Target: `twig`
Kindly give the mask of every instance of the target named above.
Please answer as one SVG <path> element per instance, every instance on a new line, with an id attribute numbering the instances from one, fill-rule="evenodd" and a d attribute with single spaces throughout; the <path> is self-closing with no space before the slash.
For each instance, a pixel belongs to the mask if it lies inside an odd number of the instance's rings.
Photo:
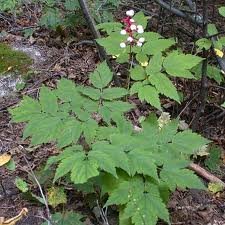
<path id="1" fill-rule="evenodd" d="M 101 38 L 101 34 L 100 33 L 96 28 L 96 26 L 95 22 L 90 13 L 88 5 L 86 1 L 87 0 L 79 0 L 79 3 L 84 16 L 94 38 L 95 39 L 97 39 Z M 106 60 L 107 63 L 109 67 L 110 67 L 113 72 L 113 78 L 116 86 L 121 86 L 119 79 L 117 75 L 112 66 L 108 56 L 106 53 L 106 52 L 103 47 L 102 47 L 96 43 L 96 45 L 99 51 L 101 61 Z"/>
<path id="2" fill-rule="evenodd" d="M 23 157 L 27 164 L 30 171 L 31 172 L 27 171 L 33 178 L 38 186 L 39 190 L 45 204 L 47 214 L 48 220 L 48 225 L 51 225 L 51 217 L 50 210 L 48 204 L 48 202 L 46 196 L 45 196 L 42 188 L 36 176 L 33 171 L 33 170 L 30 165 L 30 164 L 27 159 L 24 153 L 23 156 Z"/>
<path id="3" fill-rule="evenodd" d="M 193 121 L 193 127 L 192 125 L 193 130 L 196 130 L 198 127 L 200 117 L 203 112 L 204 114 L 205 107 L 208 91 L 208 85 L 207 74 L 208 58 L 208 54 L 209 54 L 208 50 L 204 49 L 203 50 L 203 56 L 205 59 L 202 64 L 202 69 L 201 84 L 200 95 L 199 93 L 200 98 L 200 100 L 199 98 L 200 103 L 197 109 L 195 117 Z M 203 29 L 203 34 L 205 38 L 207 36 L 208 18 L 208 8 L 207 10 L 208 5 L 207 0 L 203 0 L 203 22 L 204 20 Z"/>
<path id="4" fill-rule="evenodd" d="M 189 165 L 189 169 L 193 170 L 197 174 L 202 177 L 211 182 L 215 183 L 219 183 L 224 187 L 225 187 L 225 183 L 220 179 L 209 172 L 203 168 L 198 165 L 194 163 L 192 163 Z"/>

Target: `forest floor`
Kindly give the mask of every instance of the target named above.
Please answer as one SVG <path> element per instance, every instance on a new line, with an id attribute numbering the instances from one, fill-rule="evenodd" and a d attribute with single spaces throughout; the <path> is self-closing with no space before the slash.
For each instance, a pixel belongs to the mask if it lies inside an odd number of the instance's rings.
<path id="1" fill-rule="evenodd" d="M 26 207 L 29 211 L 28 215 L 17 224 L 20 225 L 40 225 L 43 221 L 42 217 L 46 216 L 45 207 L 36 201 L 21 193 L 16 187 L 14 182 L 16 177 L 21 177 L 28 181 L 31 186 L 34 193 L 40 195 L 36 184 L 32 182 L 27 173 L 30 167 L 35 171 L 40 171 L 49 156 L 56 154 L 57 150 L 55 146 L 51 144 L 46 145 L 35 148 L 30 148 L 28 140 L 22 141 L 21 137 L 24 125 L 11 123 L 8 109 L 18 104 L 25 93 L 33 97 L 37 97 L 39 89 L 43 84 L 53 88 L 56 86 L 56 81 L 65 76 L 77 83 L 88 85 L 88 74 L 94 70 L 99 61 L 98 53 L 95 47 L 86 43 L 80 42 L 91 38 L 91 34 L 85 26 L 77 26 L 72 32 L 75 41 L 68 46 L 65 41 L 71 31 L 66 30 L 61 33 L 54 32 L 43 28 L 37 28 L 32 37 L 28 38 L 24 38 L 22 31 L 24 27 L 36 26 L 36 18 L 32 16 L 29 8 L 23 8 L 19 16 L 14 18 L 7 15 L 6 19 L 0 19 L 0 31 L 7 31 L 7 34 L 0 37 L 0 41 L 16 47 L 26 52 L 30 55 L 34 62 L 31 69 L 33 74 L 27 79 L 25 89 L 15 92 L 12 95 L 0 97 L 0 153 L 9 152 L 12 154 L 17 166 L 16 170 L 12 172 L 0 166 L 0 217 L 10 218 L 18 214 L 22 208 Z M 172 224 L 176 225 L 225 225 L 225 193 L 213 194 L 208 191 L 190 190 L 178 190 L 172 194 L 168 205 L 171 215 Z M 153 31 L 160 31 L 164 36 L 169 37 L 177 36 L 180 44 L 187 52 L 191 50 L 191 39 L 180 30 L 181 27 L 190 31 L 195 31 L 192 25 L 182 19 L 171 16 L 169 12 L 164 11 L 160 13 L 159 7 L 152 3 L 148 3 L 144 8 L 153 14 L 160 15 L 159 18 L 152 18 L 148 28 Z M 214 144 L 225 150 L 225 111 L 216 104 L 207 102 L 205 111 L 201 116 L 198 126 L 198 131 L 204 136 L 212 140 Z M 172 117 L 180 116 L 180 118 L 190 125 L 195 114 L 198 99 L 194 97 L 199 89 L 199 83 L 195 82 L 191 82 L 177 81 L 179 87 L 185 94 L 185 100 L 180 106 L 166 99 L 164 102 Z M 94 211 L 90 209 L 89 204 L 82 194 L 68 187 L 65 187 L 69 197 L 68 199 L 67 210 L 74 210 L 87 216 L 85 221 L 87 225 L 92 225 L 102 224 L 96 217 Z M 215 14 L 213 9 L 223 4 L 222 0 L 215 0 L 209 8 L 210 15 L 213 20 L 221 29 L 225 27 L 225 21 L 220 18 Z M 140 105 L 137 110 L 131 112 L 129 117 L 133 118 L 134 124 L 141 115 L 147 115 L 153 109 L 146 106 Z M 212 82 L 210 90 L 210 99 L 224 98 L 224 87 L 220 88 Z M 221 165 L 219 165 L 219 170 L 215 172 L 216 176 L 225 182 L 225 167 L 221 159 Z M 111 209 L 111 215 L 110 225 L 116 225 L 117 223 L 115 219 L 116 211 Z M 124 12 L 129 7 L 122 7 L 118 14 L 118 19 L 120 16 L 120 12 Z M 121 72 L 124 68 L 118 65 L 117 72 Z M 199 159 L 197 162 L 204 166 L 203 159 Z M 221 151 L 221 158 L 224 159 L 224 151 Z M 196 32 L 201 35 L 200 29 L 196 29 Z M 139 7 L 144 6 L 139 1 Z M 25 154 L 29 164 L 24 159 Z M 53 213 L 57 209 L 51 209 Z M 164 224 L 162 221 L 157 224 Z M 64 210 L 60 206 L 59 209 Z"/>

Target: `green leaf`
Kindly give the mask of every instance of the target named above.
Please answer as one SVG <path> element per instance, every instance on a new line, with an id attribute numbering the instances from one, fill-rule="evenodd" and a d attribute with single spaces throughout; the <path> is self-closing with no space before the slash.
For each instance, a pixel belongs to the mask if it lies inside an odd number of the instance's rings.
<path id="1" fill-rule="evenodd" d="M 148 80 L 149 80 L 151 84 L 155 86 L 158 91 L 162 94 L 163 94 L 168 97 L 178 102 L 180 102 L 180 98 L 176 89 L 176 88 L 167 76 L 162 73 L 157 73 L 149 77 Z"/>
<path id="2" fill-rule="evenodd" d="M 107 202 L 106 201 L 106 206 L 112 205 L 114 204 L 118 205 L 122 205 L 127 203 L 131 200 L 137 198 L 141 195 L 144 190 L 144 185 L 141 179 L 140 179 L 136 177 L 131 179 L 130 180 L 121 182 L 117 188 L 111 193 Z"/>
<path id="3" fill-rule="evenodd" d="M 178 77 L 191 78 L 193 79 L 194 77 L 190 71 L 193 67 L 200 63 L 200 62 L 204 59 L 190 54 L 184 55 L 186 54 L 180 54 L 177 52 L 171 52 L 165 59 L 163 65 L 167 73 L 172 76 Z"/>
<path id="4" fill-rule="evenodd" d="M 162 64 L 163 60 L 162 53 L 160 52 L 158 53 L 157 53 L 154 55 L 152 57 L 148 66 L 146 67 L 146 71 L 148 75 L 154 75 L 156 73 L 160 72 L 162 68 Z"/>
<path id="5" fill-rule="evenodd" d="M 209 24 L 208 23 L 207 32 L 208 30 L 208 35 L 210 35 L 210 36 L 218 34 L 218 31 L 215 25 L 216 24 L 211 24 L 213 23 Z"/>
<path id="6" fill-rule="evenodd" d="M 76 184 L 81 184 L 87 182 L 88 179 L 99 175 L 98 167 L 99 167 L 97 163 L 94 159 L 90 158 L 91 159 L 87 158 L 84 157 L 83 160 L 77 160 L 74 164 L 71 173 L 71 181 L 75 183 Z"/>
<path id="7" fill-rule="evenodd" d="M 60 24 L 62 19 L 61 18 L 61 14 L 58 8 L 47 8 L 47 11 L 42 15 L 40 20 L 39 22 L 41 26 L 45 26 L 52 29 L 56 29 L 59 24 Z"/>
<path id="8" fill-rule="evenodd" d="M 139 12 L 135 14 L 133 18 L 136 24 L 138 25 L 142 25 L 144 29 L 148 26 L 147 25 L 149 17 L 146 17 L 143 12 L 139 11 Z"/>
<path id="9" fill-rule="evenodd" d="M 113 88 L 108 88 L 103 90 L 102 98 L 108 100 L 112 100 L 116 99 L 121 98 L 126 95 L 127 95 L 127 90 L 123 88 L 115 87 L 111 87 Z"/>
<path id="10" fill-rule="evenodd" d="M 57 98 L 54 94 L 55 93 L 48 88 L 43 86 L 40 91 L 40 96 L 39 98 L 41 107 L 43 112 L 49 113 L 53 115 L 58 111 L 58 107 Z"/>
<path id="11" fill-rule="evenodd" d="M 52 223 L 59 225 L 75 225 L 73 224 L 80 225 L 84 225 L 84 223 L 80 221 L 83 217 L 83 216 L 77 213 L 71 211 L 72 212 L 68 211 L 67 211 L 63 213 L 56 212 L 58 213 L 52 214 L 52 219 L 51 217 Z M 48 225 L 48 222 L 45 222 L 40 225 Z"/>
<path id="12" fill-rule="evenodd" d="M 162 110 L 161 109 L 161 105 L 158 91 L 153 87 L 149 85 L 147 85 L 142 87 L 141 87 L 138 92 L 138 96 L 141 101 L 146 100 L 146 102 L 150 104 L 158 109 Z"/>
<path id="13" fill-rule="evenodd" d="M 210 149 L 209 153 L 210 153 L 208 158 L 205 161 L 205 166 L 207 166 L 210 170 L 211 171 L 213 172 L 218 170 L 220 166 L 221 158 L 221 149 L 218 147 L 214 146 L 211 148 Z"/>
<path id="14" fill-rule="evenodd" d="M 201 147 L 209 143 L 210 142 L 206 139 L 195 133 L 191 133 L 193 132 L 189 130 L 185 130 L 185 131 L 177 133 L 174 137 L 171 145 L 172 149 L 173 149 L 180 152 L 190 154 L 196 153 L 199 149 Z"/>
<path id="15" fill-rule="evenodd" d="M 168 167 L 163 167 L 162 171 L 160 172 L 160 176 L 163 181 L 167 184 L 171 191 L 173 191 L 177 188 L 175 187 L 186 188 L 205 189 L 205 187 L 201 181 L 194 173 L 194 172 L 187 169 L 179 169 Z"/>
<path id="16" fill-rule="evenodd" d="M 201 49 L 209 50 L 211 48 L 212 44 L 212 43 L 209 39 L 205 38 L 200 38 L 202 39 L 199 39 L 196 43 L 197 46 Z"/>
<path id="17" fill-rule="evenodd" d="M 9 162 L 5 164 L 6 168 L 11 171 L 15 171 L 16 167 L 16 165 L 15 161 L 11 158 Z"/>
<path id="18" fill-rule="evenodd" d="M 72 11 L 76 10 L 80 8 L 79 2 L 78 1 L 70 0 L 66 0 L 64 4 L 66 10 L 71 11 Z"/>
<path id="19" fill-rule="evenodd" d="M 225 102 L 220 106 L 225 107 Z"/>
<path id="20" fill-rule="evenodd" d="M 41 112 L 41 108 L 39 102 L 27 96 L 24 96 L 23 100 L 20 103 L 20 105 L 14 108 L 10 108 L 10 110 L 9 111 L 12 116 L 12 121 L 15 122 L 24 122 L 28 121 L 32 119 L 34 115 L 42 113 Z"/>
<path id="21" fill-rule="evenodd" d="M 165 204 L 163 202 L 161 198 L 158 190 L 156 186 L 154 185 L 149 185 L 149 192 L 143 192 L 139 197 L 134 199 L 128 203 L 125 209 L 124 214 L 124 218 L 128 218 L 130 217 L 132 218 L 132 222 L 136 225 L 142 224 L 142 223 L 150 225 L 155 225 L 158 219 L 159 218 L 164 220 L 165 222 L 170 223 L 169 220 L 169 214 Z"/>
<path id="22" fill-rule="evenodd" d="M 81 93 L 89 97 L 94 100 L 99 100 L 101 96 L 100 90 L 98 89 L 97 89 L 90 87 L 84 87 L 81 92 L 83 92 Z"/>
<path id="23" fill-rule="evenodd" d="M 113 74 L 110 70 L 106 62 L 102 62 L 104 63 L 99 64 L 95 71 L 90 75 L 90 80 L 93 85 L 97 88 L 101 89 L 105 87 L 111 82 L 113 75 Z"/>
<path id="24" fill-rule="evenodd" d="M 27 124 L 23 133 L 23 138 L 26 139 L 27 137 L 31 137 L 31 145 L 35 145 L 52 142 L 52 141 L 56 141 L 62 125 L 62 122 L 60 118 L 56 117 L 49 117 L 45 115 L 41 115 L 40 113 L 40 116 L 34 117 L 32 121 L 31 121 Z"/>
<path id="25" fill-rule="evenodd" d="M 67 197 L 63 187 L 53 187 L 49 188 L 47 193 L 48 201 L 49 205 L 50 205 L 54 208 L 55 208 L 59 205 L 62 204 L 66 204 L 67 202 Z"/>
<path id="26" fill-rule="evenodd" d="M 74 82 L 73 82 L 70 80 L 64 78 L 60 80 L 57 85 L 57 89 L 55 91 L 56 96 L 65 102 L 69 102 L 74 100 L 75 99 L 79 102 L 81 98 L 80 94 L 76 87 L 75 86 Z"/>
<path id="27" fill-rule="evenodd" d="M 139 65 L 138 66 L 134 66 L 136 67 L 130 69 L 130 75 L 132 79 L 136 81 L 140 80 L 144 80 L 146 77 L 146 73 L 143 67 Z"/>
<path id="28" fill-rule="evenodd" d="M 29 190 L 28 185 L 24 180 L 18 177 L 15 179 L 15 184 L 18 189 L 22 192 L 24 193 L 28 191 Z"/>
<path id="29" fill-rule="evenodd" d="M 133 108 L 135 107 L 131 104 L 127 102 L 118 101 L 114 101 L 112 102 L 104 102 L 103 105 L 107 107 L 113 112 L 113 111 L 116 112 L 120 112 L 122 113 L 127 112 Z"/>
<path id="30" fill-rule="evenodd" d="M 221 16 L 225 17 L 225 7 L 224 6 L 219 8 L 219 12 Z"/>
<path id="31" fill-rule="evenodd" d="M 148 42 L 143 45 L 142 50 L 143 53 L 149 55 L 154 55 L 160 53 L 158 52 L 163 52 L 165 51 L 173 45 L 175 44 L 175 41 L 171 39 L 160 39 L 156 40 L 153 40 Z"/>
<path id="32" fill-rule="evenodd" d="M 115 22 L 109 22 L 105 23 L 101 23 L 96 26 L 96 28 L 105 32 L 109 35 L 113 32 L 117 32 L 119 33 L 123 26 L 121 23 Z"/>
<path id="33" fill-rule="evenodd" d="M 130 91 L 130 95 L 132 95 L 138 93 L 139 90 L 142 86 L 143 88 L 143 83 L 141 82 L 136 82 L 131 86 Z"/>
<path id="34" fill-rule="evenodd" d="M 57 141 L 57 146 L 60 148 L 62 148 L 71 144 L 72 143 L 76 143 L 80 137 L 82 133 L 82 127 L 81 123 L 72 118 L 70 119 L 69 119 L 63 123 L 63 127 L 61 131 L 58 136 Z"/>
<path id="35" fill-rule="evenodd" d="M 147 55 L 142 53 L 142 52 L 136 54 L 136 59 L 142 66 L 146 66 L 148 63 L 149 59 Z"/>

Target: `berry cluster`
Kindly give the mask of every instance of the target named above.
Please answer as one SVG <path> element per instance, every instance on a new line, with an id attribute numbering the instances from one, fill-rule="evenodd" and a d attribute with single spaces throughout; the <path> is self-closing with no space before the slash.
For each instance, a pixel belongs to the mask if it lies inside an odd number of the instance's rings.
<path id="1" fill-rule="evenodd" d="M 121 35 L 125 35 L 128 34 L 128 37 L 126 41 L 125 42 L 121 42 L 120 45 L 121 48 L 125 48 L 128 45 L 132 46 L 137 45 L 135 46 L 141 47 L 143 44 L 145 40 L 144 36 L 138 39 L 136 38 L 135 37 L 137 33 L 140 34 L 144 33 L 144 30 L 142 25 L 137 25 L 132 17 L 134 16 L 134 10 L 130 10 L 126 12 L 127 17 L 126 17 L 121 21 L 124 23 L 124 27 L 126 27 L 122 30 L 120 32 Z"/>

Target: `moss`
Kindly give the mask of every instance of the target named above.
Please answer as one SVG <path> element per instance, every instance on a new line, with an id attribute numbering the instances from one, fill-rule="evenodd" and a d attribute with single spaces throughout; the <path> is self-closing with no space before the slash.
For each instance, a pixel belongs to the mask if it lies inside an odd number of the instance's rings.
<path id="1" fill-rule="evenodd" d="M 9 71 L 9 72 L 13 72 L 18 73 L 22 75 L 26 74 L 29 70 L 29 66 L 32 65 L 33 60 L 23 52 L 14 50 L 10 48 L 11 47 L 3 43 L 0 43 L 0 75 L 2 75 Z"/>

